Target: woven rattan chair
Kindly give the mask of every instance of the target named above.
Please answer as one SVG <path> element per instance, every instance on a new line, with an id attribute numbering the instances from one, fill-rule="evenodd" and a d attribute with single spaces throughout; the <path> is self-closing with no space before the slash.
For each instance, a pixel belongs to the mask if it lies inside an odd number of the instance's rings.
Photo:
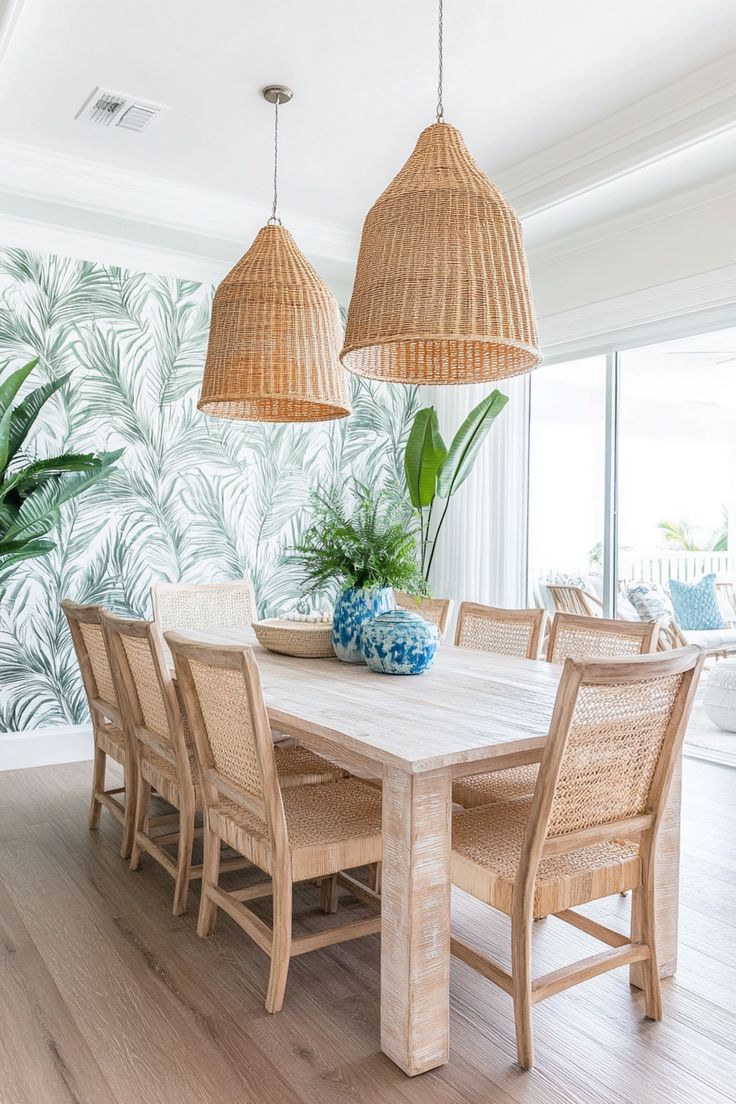
<path id="1" fill-rule="evenodd" d="M 557 612 L 553 620 L 548 641 L 548 656 L 552 662 L 562 663 L 567 657 L 578 660 L 644 654 L 655 650 L 659 629 L 655 622 L 626 622 Z M 453 782 L 453 800 L 467 809 L 499 800 L 504 801 L 531 795 L 536 784 L 538 769 L 536 762 L 501 771 L 464 777 Z"/>
<path id="2" fill-rule="evenodd" d="M 292 891 L 294 882 L 322 879 L 322 909 L 332 913 L 336 907 L 336 875 L 342 871 L 381 861 L 381 793 L 356 779 L 284 789 L 278 786 L 273 745 L 257 666 L 251 648 L 204 645 L 171 632 L 165 636 L 174 657 L 178 679 L 197 748 L 201 790 L 205 808 L 204 865 L 198 932 L 203 938 L 213 931 L 218 907 L 227 912 L 272 959 L 265 1007 L 270 1013 L 281 1010 L 291 956 L 380 931 L 380 916 L 297 937 L 292 936 Z M 219 886 L 221 840 L 270 875 L 270 880 L 233 891 Z M 269 928 L 243 902 L 273 894 L 273 924 Z"/>
<path id="3" fill-rule="evenodd" d="M 550 662 L 562 663 L 568 658 L 579 660 L 651 653 L 656 649 L 659 635 L 658 622 L 626 621 L 584 616 L 575 614 L 557 613 L 552 620 L 547 647 L 547 657 Z"/>
<path id="4" fill-rule="evenodd" d="M 153 615 L 162 632 L 195 630 L 227 627 L 248 628 L 258 616 L 256 600 L 251 582 L 246 579 L 203 584 L 175 583 L 155 583 L 151 588 Z"/>
<path id="5" fill-rule="evenodd" d="M 88 703 L 93 731 L 94 751 L 92 792 L 88 823 L 92 831 L 99 826 L 101 811 L 103 805 L 122 826 L 121 856 L 126 859 L 130 854 L 133 841 L 137 775 L 134 760 L 134 751 L 126 734 L 101 622 L 102 607 L 94 605 L 83 605 L 66 599 L 61 604 L 67 619 Z M 121 765 L 124 773 L 123 787 L 105 788 L 106 768 L 108 756 Z"/>
<path id="6" fill-rule="evenodd" d="M 519 1066 L 529 1069 L 533 1064 L 531 1011 L 535 1003 L 615 967 L 640 961 L 647 1017 L 661 1019 L 661 999 L 654 926 L 657 837 L 675 764 L 678 759 L 703 659 L 700 649 L 691 647 L 666 654 L 588 662 L 566 661 L 533 798 L 460 811 L 453 818 L 452 877 L 458 887 L 511 917 L 511 973 L 458 939 L 452 941 L 453 952 L 513 997 Z M 532 975 L 531 938 L 533 919 L 553 914 L 613 948 L 535 979 Z M 631 932 L 627 937 L 575 912 L 574 906 L 633 889 Z"/>
<path id="7" fill-rule="evenodd" d="M 197 761 L 191 736 L 167 663 L 162 636 L 156 623 L 123 619 L 103 611 L 101 618 L 119 687 L 118 694 L 126 730 L 135 743 L 138 772 L 134 838 L 130 858 L 131 870 L 138 869 L 144 851 L 153 857 L 175 880 L 173 911 L 177 916 L 186 911 L 189 881 L 202 878 L 202 865 L 192 865 L 192 848 L 195 835 L 195 814 L 202 809 Z M 346 772 L 302 747 L 274 749 L 275 763 L 281 787 L 332 782 L 344 777 Z M 150 811 L 152 790 L 178 810 L 178 814 L 152 817 Z M 221 871 L 240 869 L 244 864 L 240 859 L 221 863 Z M 153 834 L 151 829 L 170 824 L 172 819 L 178 824 L 174 830 Z M 175 842 L 177 846 L 176 858 L 164 849 Z"/>
<path id="8" fill-rule="evenodd" d="M 422 598 L 418 600 L 413 596 L 401 591 L 394 591 L 394 597 L 398 607 L 417 613 L 427 621 L 438 626 L 440 642 L 444 640 L 454 604 L 453 599 L 442 599 Z"/>
<path id="9" fill-rule="evenodd" d="M 502 609 L 463 601 L 459 609 L 454 645 L 475 650 L 539 660 L 547 617 L 545 609 Z"/>
<path id="10" fill-rule="evenodd" d="M 547 618 L 546 611 L 542 609 L 510 610 L 463 602 L 459 610 L 455 638 L 455 646 L 530 659 L 539 659 Z M 453 801 L 466 807 L 528 795 L 533 791 L 537 773 L 537 763 L 458 778 L 453 783 Z"/>
<path id="11" fill-rule="evenodd" d="M 588 616 L 598 616 L 602 614 L 603 605 L 598 597 L 578 586 L 550 584 L 545 584 L 553 604 L 553 608 L 557 611 Z"/>

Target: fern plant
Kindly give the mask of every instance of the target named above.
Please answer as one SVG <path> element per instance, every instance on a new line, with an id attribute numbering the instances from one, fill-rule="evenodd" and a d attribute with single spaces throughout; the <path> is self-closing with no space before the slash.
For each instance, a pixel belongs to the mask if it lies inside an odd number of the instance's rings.
<path id="1" fill-rule="evenodd" d="M 353 484 L 353 508 L 348 508 L 343 497 L 334 491 L 316 490 L 311 495 L 311 522 L 301 541 L 293 550 L 293 561 L 301 565 L 307 580 L 309 593 L 329 591 L 336 583 L 341 589 L 356 588 L 394 588 L 419 596 L 427 594 L 427 585 L 418 564 L 417 551 L 417 531 L 405 511 L 389 500 L 385 493 L 374 495 L 363 485 Z"/>
<path id="2" fill-rule="evenodd" d="M 32 391 L 15 407 L 13 402 L 37 363 L 37 358 L 9 375 L 0 385 L 0 585 L 9 577 L 15 565 L 24 560 L 46 555 L 57 547 L 52 540 L 44 539 L 57 524 L 61 505 L 76 497 L 107 475 L 123 451 L 94 454 L 64 453 L 54 457 L 29 459 L 20 452 L 43 406 L 68 380 L 69 374 L 50 381 Z"/>

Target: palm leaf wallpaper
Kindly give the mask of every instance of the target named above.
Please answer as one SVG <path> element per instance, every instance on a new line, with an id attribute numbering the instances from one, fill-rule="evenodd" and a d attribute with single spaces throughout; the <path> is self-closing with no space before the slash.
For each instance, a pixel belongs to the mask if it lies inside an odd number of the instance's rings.
<path id="1" fill-rule="evenodd" d="M 301 579 L 286 555 L 308 525 L 309 491 L 318 484 L 340 488 L 352 477 L 404 500 L 403 449 L 417 404 L 416 389 L 353 379 L 353 415 L 344 421 L 313 426 L 228 423 L 200 415 L 195 406 L 205 355 L 212 289 L 196 283 L 15 249 L 0 250 L 0 375 L 39 355 L 33 385 L 70 371 L 70 380 L 45 408 L 35 436 L 26 446 L 30 455 L 125 449 L 111 477 L 61 509 L 56 552 L 19 565 L 0 599 L 0 732 L 84 723 L 88 719 L 85 700 L 60 601 L 98 602 L 134 617 L 150 617 L 149 588 L 154 580 L 208 581 L 249 576 L 254 582 L 262 617 L 291 608 L 301 595 Z"/>

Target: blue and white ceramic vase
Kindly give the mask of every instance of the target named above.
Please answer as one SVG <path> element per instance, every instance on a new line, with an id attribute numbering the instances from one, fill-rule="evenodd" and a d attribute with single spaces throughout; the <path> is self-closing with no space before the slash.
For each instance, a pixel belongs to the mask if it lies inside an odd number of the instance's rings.
<path id="1" fill-rule="evenodd" d="M 346 662 L 357 663 L 364 663 L 361 635 L 364 624 L 378 615 L 396 607 L 392 588 L 347 588 L 338 598 L 334 608 L 332 638 L 333 648 L 338 658 Z"/>
<path id="2" fill-rule="evenodd" d="M 430 667 L 435 657 L 439 642 L 439 634 L 437 626 L 426 621 L 417 613 L 402 609 L 396 609 L 387 613 L 383 613 L 364 625 L 362 636 L 362 644 L 365 661 L 371 670 L 394 675 L 419 675 Z"/>

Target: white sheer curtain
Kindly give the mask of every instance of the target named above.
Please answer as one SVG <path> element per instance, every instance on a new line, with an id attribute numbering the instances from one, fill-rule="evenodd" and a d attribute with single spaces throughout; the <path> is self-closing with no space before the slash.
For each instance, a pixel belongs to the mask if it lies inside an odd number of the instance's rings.
<path id="1" fill-rule="evenodd" d="M 479 453 L 472 473 L 451 501 L 429 579 L 433 595 L 508 607 L 526 606 L 526 554 L 528 441 L 530 379 L 529 375 L 502 381 L 497 388 L 509 396 L 509 403 L 497 420 Z M 442 433 L 448 447 L 455 432 L 472 408 L 493 389 L 491 384 L 426 389 L 422 397 L 424 404 L 437 407 Z"/>

